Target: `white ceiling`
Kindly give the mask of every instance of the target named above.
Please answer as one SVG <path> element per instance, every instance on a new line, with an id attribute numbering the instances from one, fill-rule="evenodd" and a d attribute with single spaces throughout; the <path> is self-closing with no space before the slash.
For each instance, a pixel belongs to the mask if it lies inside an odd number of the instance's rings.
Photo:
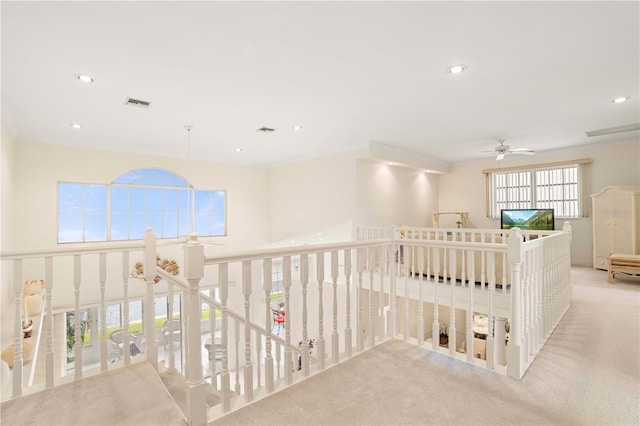
<path id="1" fill-rule="evenodd" d="M 215 161 L 268 166 L 339 152 L 365 148 L 373 141 L 449 163 L 476 158 L 504 137 L 512 147 L 544 150 L 639 136 L 638 131 L 588 138 L 583 132 L 640 122 L 639 2 L 160 2 L 1 2 L 2 68 L 2 121 L 16 139 L 87 147 L 187 157 L 186 124 L 195 126 L 191 133 L 191 157 Z M 127 96 L 152 102 L 149 110 L 123 105 Z M 460 76 L 447 73 L 448 66 L 461 63 L 468 67 Z M 81 84 L 73 75 L 86 73 L 96 79 L 92 85 Z M 277 130 L 269 135 L 255 131 L 263 125 Z M 613 104 L 611 99 L 621 96 L 631 97 L 627 103 Z M 69 126 L 76 122 L 85 126 L 79 131 Z"/>

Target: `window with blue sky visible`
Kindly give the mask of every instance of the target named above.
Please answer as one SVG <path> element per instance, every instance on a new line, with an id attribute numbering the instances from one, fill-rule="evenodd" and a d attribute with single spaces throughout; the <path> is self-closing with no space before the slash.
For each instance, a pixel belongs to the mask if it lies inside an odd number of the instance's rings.
<path id="1" fill-rule="evenodd" d="M 226 192 L 222 190 L 195 190 L 185 180 L 173 173 L 159 169 L 148 168 L 131 171 L 104 185 L 96 184 L 60 182 L 58 186 L 58 243 L 102 241 L 117 241 L 142 239 L 147 227 L 151 227 L 158 238 L 175 238 L 187 235 L 193 230 L 201 236 L 226 236 Z"/>

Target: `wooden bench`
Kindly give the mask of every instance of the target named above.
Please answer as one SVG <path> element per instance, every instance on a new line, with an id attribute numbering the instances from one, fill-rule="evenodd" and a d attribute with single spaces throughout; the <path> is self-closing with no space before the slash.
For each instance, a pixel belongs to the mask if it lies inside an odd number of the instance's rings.
<path id="1" fill-rule="evenodd" d="M 626 254 L 614 253 L 609 256 L 608 269 L 608 282 L 612 284 L 615 273 L 622 273 L 632 275 L 640 275 L 640 255 Z"/>

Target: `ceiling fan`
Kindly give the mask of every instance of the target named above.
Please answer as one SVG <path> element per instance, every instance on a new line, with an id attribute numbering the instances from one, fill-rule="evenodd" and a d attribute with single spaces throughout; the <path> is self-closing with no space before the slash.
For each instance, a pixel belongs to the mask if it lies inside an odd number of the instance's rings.
<path id="1" fill-rule="evenodd" d="M 510 154 L 519 155 L 535 155 L 535 151 L 527 148 L 512 148 L 508 145 L 505 145 L 506 140 L 499 140 L 499 145 L 496 146 L 493 151 L 483 151 L 492 155 L 496 155 L 496 160 L 499 161 L 503 159 L 507 155 L 512 155 Z"/>

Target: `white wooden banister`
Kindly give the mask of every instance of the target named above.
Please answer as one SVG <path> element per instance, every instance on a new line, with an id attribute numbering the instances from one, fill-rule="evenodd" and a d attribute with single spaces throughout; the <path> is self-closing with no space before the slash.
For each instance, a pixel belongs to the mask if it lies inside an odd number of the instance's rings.
<path id="1" fill-rule="evenodd" d="M 206 384 L 203 377 L 202 360 L 201 321 L 200 282 L 204 274 L 204 249 L 198 240 L 198 234 L 191 233 L 184 249 L 185 278 L 189 284 L 187 303 L 187 343 L 188 347 L 187 376 L 187 424 L 192 425 L 203 425 L 207 423 L 206 399 L 205 388 Z"/>
<path id="2" fill-rule="evenodd" d="M 244 387 L 245 401 L 250 403 L 253 399 L 253 366 L 251 356 L 251 329 L 249 325 L 251 314 L 250 316 L 251 306 L 250 301 L 252 288 L 251 287 L 251 260 L 246 260 L 242 262 L 242 291 L 244 298 L 244 316 L 245 320 L 244 329 L 244 352 L 245 358 L 244 363 Z"/>
<path id="3" fill-rule="evenodd" d="M 511 313 L 510 338 L 507 348 L 508 359 L 507 364 L 507 374 L 511 377 L 517 379 L 521 378 L 523 369 L 522 338 L 522 311 L 521 276 L 522 254 L 522 235 L 519 228 L 512 228 L 510 236 L 508 238 L 508 247 L 507 256 L 511 273 Z"/>
<path id="4" fill-rule="evenodd" d="M 274 379 L 272 349 L 272 342 L 273 316 L 271 300 L 272 282 L 273 277 L 272 272 L 272 268 L 273 262 L 272 258 L 265 258 L 263 261 L 263 282 L 265 294 L 265 329 L 266 333 L 265 338 L 265 350 L 266 354 L 265 363 L 265 386 L 267 393 L 272 393 L 274 390 Z"/>
<path id="5" fill-rule="evenodd" d="M 23 339 L 22 326 L 23 296 L 22 259 L 17 259 L 13 261 L 14 285 L 14 297 L 15 307 L 14 330 L 14 346 L 13 369 L 13 379 L 12 377 L 13 390 L 12 394 L 14 398 L 22 395 L 23 379 Z"/>
<path id="6" fill-rule="evenodd" d="M 130 320 L 129 303 L 129 288 L 128 284 L 129 278 L 129 270 L 130 266 L 129 261 L 130 258 L 129 251 L 123 251 L 122 254 L 122 276 L 121 276 L 123 288 L 123 328 L 125 329 L 125 333 L 123 341 L 124 351 L 124 364 L 128 366 L 131 362 L 131 351 L 130 349 L 131 337 L 129 333 Z M 106 327 L 102 334 L 106 336 Z M 106 309 L 105 311 L 105 318 L 106 316 Z"/>
<path id="7" fill-rule="evenodd" d="M 323 286 L 324 276 L 324 252 L 320 252 L 316 254 L 316 264 L 317 268 L 316 272 L 316 276 L 318 284 L 318 337 L 316 342 L 317 346 L 316 354 L 319 362 L 317 367 L 322 371 L 325 367 L 325 351 L 324 328 Z"/>
<path id="8" fill-rule="evenodd" d="M 339 345 L 338 322 L 338 307 L 337 284 L 339 275 L 338 252 L 334 250 L 331 253 L 330 260 L 331 258 L 331 274 L 333 290 L 332 307 L 332 323 L 331 346 L 331 359 L 334 364 L 339 363 Z"/>
<path id="9" fill-rule="evenodd" d="M 73 270 L 74 292 L 75 298 L 74 321 L 74 363 L 75 367 L 74 369 L 75 375 L 74 373 L 75 380 L 80 380 L 82 377 L 82 364 L 83 366 L 82 357 L 82 346 L 80 300 L 81 272 L 81 256 L 77 254 L 73 256 Z"/>
<path id="10" fill-rule="evenodd" d="M 351 260 L 352 253 L 350 249 L 344 249 L 344 260 L 345 268 L 344 266 L 346 285 L 346 301 L 345 299 L 346 313 L 345 338 L 345 356 L 349 358 L 352 354 L 352 339 L 351 316 L 351 287 L 352 265 L 352 258 Z"/>
<path id="11" fill-rule="evenodd" d="M 100 296 L 100 328 L 101 332 L 100 345 L 100 359 L 101 371 L 103 372 L 107 371 L 108 364 L 107 361 L 108 356 L 107 347 L 106 324 L 106 299 L 105 295 L 106 291 L 106 277 L 107 273 L 106 268 L 106 253 L 99 253 L 99 274 Z M 128 343 L 123 340 L 123 347 L 126 348 Z M 125 328 L 128 334 L 128 327 Z M 125 353 L 125 362 L 127 358 Z"/>
<path id="12" fill-rule="evenodd" d="M 158 369 L 158 353 L 157 342 L 155 336 L 155 309 L 154 280 L 156 273 L 156 238 L 151 228 L 147 228 L 144 237 L 144 257 L 143 270 L 146 283 L 144 322 L 146 349 L 145 347 L 146 358 L 157 372 Z"/>
<path id="13" fill-rule="evenodd" d="M 45 256 L 45 282 L 46 302 L 45 306 L 46 312 L 46 345 L 45 368 L 45 387 L 50 388 L 54 386 L 54 367 L 55 363 L 54 354 L 53 318 L 52 296 L 53 290 L 53 256 Z"/>

